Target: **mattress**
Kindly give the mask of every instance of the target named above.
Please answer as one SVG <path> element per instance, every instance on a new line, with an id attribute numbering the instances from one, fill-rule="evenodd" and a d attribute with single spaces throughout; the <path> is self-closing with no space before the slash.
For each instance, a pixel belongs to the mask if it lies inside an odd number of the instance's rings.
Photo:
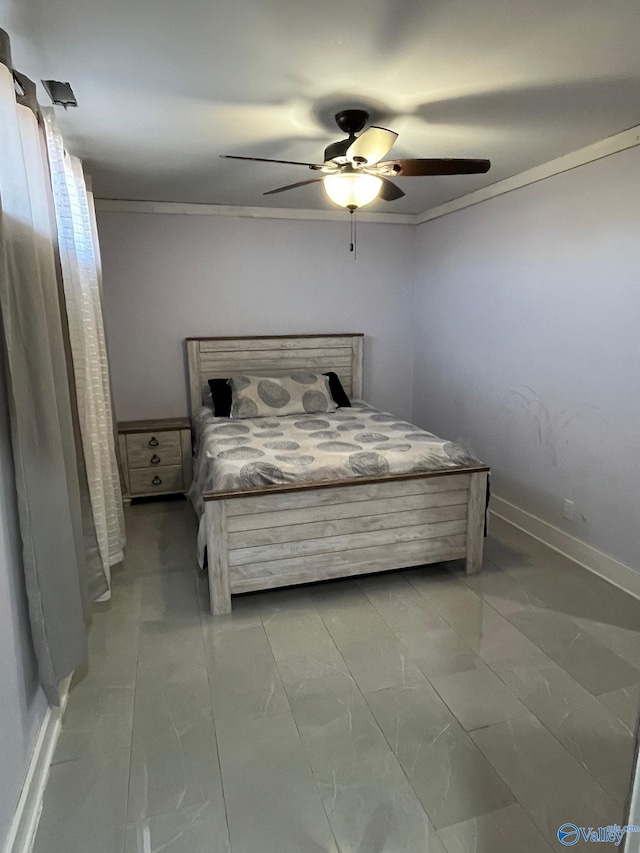
<path id="1" fill-rule="evenodd" d="M 372 476 L 425 472 L 483 465 L 462 447 L 363 402 L 354 402 L 351 408 L 341 408 L 329 413 L 233 420 L 215 417 L 210 407 L 203 407 L 195 424 L 196 452 L 190 497 L 201 521 L 199 535 L 199 558 L 202 563 L 206 533 L 203 529 L 204 493 L 251 490 L 263 486 L 322 482 Z"/>

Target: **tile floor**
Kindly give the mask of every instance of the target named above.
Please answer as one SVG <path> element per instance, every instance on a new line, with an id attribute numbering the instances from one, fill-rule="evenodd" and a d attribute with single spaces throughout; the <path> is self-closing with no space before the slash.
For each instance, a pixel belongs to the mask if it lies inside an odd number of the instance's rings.
<path id="1" fill-rule="evenodd" d="M 467 579 L 458 565 L 430 567 L 237 598 L 232 616 L 212 620 L 207 611 L 206 579 L 194 568 L 195 519 L 186 501 L 134 505 L 127 511 L 128 545 L 125 569 L 115 575 L 112 602 L 97 608 L 89 636 L 90 668 L 72 689 L 46 795 L 34 853 L 469 853 L 536 853 L 562 849 L 555 832 L 565 822 L 593 826 L 621 823 L 631 764 L 640 685 L 640 603 L 563 558 L 494 524 L 482 573 Z"/>

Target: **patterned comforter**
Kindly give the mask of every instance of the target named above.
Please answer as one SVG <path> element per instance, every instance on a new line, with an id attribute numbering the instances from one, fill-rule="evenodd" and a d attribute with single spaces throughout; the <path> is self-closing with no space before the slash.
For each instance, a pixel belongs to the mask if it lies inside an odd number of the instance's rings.
<path id="1" fill-rule="evenodd" d="M 365 476 L 440 470 L 482 464 L 458 445 L 440 438 L 392 415 L 364 403 L 354 403 L 352 408 L 341 408 L 329 413 L 231 420 L 214 416 L 211 408 L 203 407 L 196 424 L 196 452 L 190 497 L 201 520 L 203 515 L 203 492 L 241 490 L 279 484 L 316 482 Z M 202 564 L 205 536 L 201 522 L 199 534 L 199 557 Z"/>

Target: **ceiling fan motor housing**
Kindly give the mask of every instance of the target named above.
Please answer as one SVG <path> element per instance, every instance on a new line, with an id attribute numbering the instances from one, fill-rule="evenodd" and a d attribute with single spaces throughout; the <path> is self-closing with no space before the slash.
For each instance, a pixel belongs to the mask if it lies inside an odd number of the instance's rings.
<path id="1" fill-rule="evenodd" d="M 334 117 L 338 126 L 342 131 L 352 136 L 361 131 L 369 118 L 369 114 L 367 111 L 358 109 L 349 109 L 338 112 Z"/>

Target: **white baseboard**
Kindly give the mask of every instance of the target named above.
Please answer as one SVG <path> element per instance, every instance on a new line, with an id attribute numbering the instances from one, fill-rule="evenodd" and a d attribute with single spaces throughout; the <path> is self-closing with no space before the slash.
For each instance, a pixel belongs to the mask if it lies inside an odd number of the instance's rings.
<path id="1" fill-rule="evenodd" d="M 48 708 L 40 728 L 18 804 L 5 842 L 4 853 L 31 853 L 42 809 L 44 795 L 49 775 L 51 763 L 61 730 L 62 719 L 68 699 L 71 675 L 62 682 L 60 690 L 60 707 Z"/>
<path id="2" fill-rule="evenodd" d="M 640 599 L 640 572 L 623 563 L 509 502 L 495 495 L 491 496 L 491 514 L 504 521 L 563 555 L 633 596 Z"/>

